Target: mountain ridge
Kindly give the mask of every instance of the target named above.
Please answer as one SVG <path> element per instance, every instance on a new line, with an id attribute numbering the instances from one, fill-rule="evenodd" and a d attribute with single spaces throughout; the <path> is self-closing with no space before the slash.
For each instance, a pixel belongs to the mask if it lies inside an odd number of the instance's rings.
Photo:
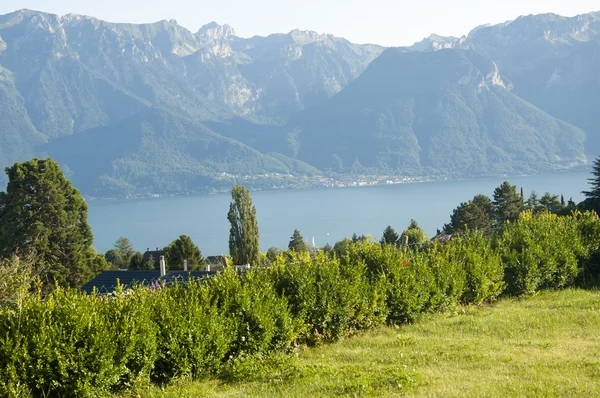
<path id="1" fill-rule="evenodd" d="M 569 18 L 548 14 L 524 16 L 501 24 L 477 27 L 461 38 L 432 35 L 408 47 L 390 48 L 367 44 L 359 45 L 333 35 L 297 29 L 265 36 L 239 37 L 231 26 L 210 21 L 194 32 L 169 19 L 145 24 L 114 23 L 76 14 L 62 16 L 23 9 L 0 17 L 0 131 L 0 164 L 5 165 L 34 156 L 55 156 L 85 193 L 96 196 L 204 192 L 241 180 L 261 187 L 286 186 L 304 178 L 348 178 L 353 175 L 428 176 L 459 177 L 496 174 L 545 172 L 578 165 L 600 152 L 600 118 L 593 105 L 600 102 L 600 11 Z M 89 151 L 103 147 L 103 155 L 95 158 Z M 123 154 L 119 145 L 130 148 Z"/>

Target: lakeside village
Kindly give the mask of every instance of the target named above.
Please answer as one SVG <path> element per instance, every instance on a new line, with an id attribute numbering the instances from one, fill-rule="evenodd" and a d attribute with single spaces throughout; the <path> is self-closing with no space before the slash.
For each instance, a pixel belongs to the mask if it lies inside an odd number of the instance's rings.
<path id="1" fill-rule="evenodd" d="M 119 199 L 124 198 L 128 199 L 143 198 L 157 198 L 171 196 L 202 194 L 221 194 L 229 192 L 232 185 L 239 184 L 249 187 L 254 191 L 275 190 L 310 189 L 321 188 L 345 188 L 416 183 L 449 180 L 448 176 L 396 176 L 362 175 L 313 176 L 296 176 L 289 174 L 270 173 L 257 175 L 235 175 L 224 172 L 213 178 L 213 185 L 209 187 L 201 187 L 195 190 L 190 190 L 184 193 L 160 193 L 144 192 L 142 188 L 136 193 L 113 197 L 89 195 L 83 195 L 88 200 Z"/>

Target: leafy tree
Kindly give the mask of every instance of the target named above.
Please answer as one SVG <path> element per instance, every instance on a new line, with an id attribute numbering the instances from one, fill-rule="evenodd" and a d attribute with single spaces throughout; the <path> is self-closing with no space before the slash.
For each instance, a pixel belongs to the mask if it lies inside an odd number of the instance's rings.
<path id="1" fill-rule="evenodd" d="M 471 200 L 460 204 L 453 212 L 450 218 L 450 223 L 443 226 L 446 233 L 457 233 L 465 230 L 466 227 L 471 230 L 478 230 L 487 233 L 491 231 L 494 218 L 494 211 L 492 202 L 489 197 L 482 195 L 477 195 Z"/>
<path id="2" fill-rule="evenodd" d="M 310 251 L 310 248 L 300 233 L 299 230 L 295 229 L 293 234 L 288 245 L 288 249 L 292 251 L 298 252 L 306 252 Z"/>
<path id="3" fill-rule="evenodd" d="M 128 238 L 123 237 L 119 237 L 115 243 L 114 248 L 120 253 L 122 258 L 125 263 L 128 263 L 131 257 L 135 254 L 135 250 L 132 244 Z"/>
<path id="4" fill-rule="evenodd" d="M 350 239 L 346 238 L 342 240 L 335 243 L 333 247 L 333 251 L 338 257 L 342 257 L 346 255 L 350 249 L 354 242 Z"/>
<path id="5" fill-rule="evenodd" d="M 399 245 L 400 241 L 400 238 L 397 232 L 390 226 L 388 226 L 384 231 L 380 243 L 383 245 L 389 244 L 390 245 Z"/>
<path id="6" fill-rule="evenodd" d="M 6 257 L 16 252 L 25 252 L 35 258 L 35 271 L 52 286 L 56 283 L 76 287 L 81 286 L 90 279 L 99 271 L 98 266 L 103 266 L 98 260 L 92 246 L 93 236 L 87 221 L 87 205 L 79 193 L 64 176 L 57 162 L 51 159 L 40 160 L 36 158 L 30 161 L 22 163 L 15 163 L 13 167 L 5 168 L 9 181 L 5 192 L 0 193 L 0 256 Z"/>
<path id="7" fill-rule="evenodd" d="M 125 261 L 122 254 L 119 250 L 115 249 L 111 249 L 105 253 L 105 260 L 116 268 L 125 268 L 129 265 L 129 261 Z"/>
<path id="8" fill-rule="evenodd" d="M 426 232 L 422 230 L 416 221 L 412 219 L 407 229 L 403 230 L 402 236 L 408 236 L 408 242 L 409 246 L 416 247 L 421 246 L 429 242 L 429 238 Z"/>
<path id="9" fill-rule="evenodd" d="M 524 209 L 524 203 L 523 199 L 517 191 L 516 186 L 509 183 L 506 180 L 502 185 L 495 189 L 493 196 L 493 200 L 494 210 L 496 218 L 496 224 L 501 225 L 506 221 L 512 221 L 517 220 L 520 214 Z"/>
<path id="10" fill-rule="evenodd" d="M 197 269 L 205 266 L 205 261 L 198 246 L 194 243 L 190 237 L 186 235 L 182 235 L 167 246 L 163 250 L 168 269 L 183 269 L 183 261 L 187 260 L 189 269 Z"/>
<path id="11" fill-rule="evenodd" d="M 269 248 L 266 254 L 266 257 L 269 262 L 272 263 L 276 261 L 277 257 L 281 252 L 281 250 L 276 247 L 272 247 L 270 248 Z"/>
<path id="12" fill-rule="evenodd" d="M 144 268 L 144 257 L 142 253 L 140 252 L 136 252 L 131 258 L 129 264 L 129 270 L 143 270 Z"/>
<path id="13" fill-rule="evenodd" d="M 333 247 L 328 243 L 321 249 L 326 253 L 331 253 L 333 251 Z"/>
<path id="14" fill-rule="evenodd" d="M 260 263 L 260 256 L 259 231 L 256 216 L 256 209 L 252 204 L 250 193 L 244 186 L 235 185 L 232 190 L 232 199 L 227 217 L 231 225 L 230 229 L 229 244 L 230 253 L 232 260 L 235 265 L 243 265 L 245 264 L 256 265 Z"/>

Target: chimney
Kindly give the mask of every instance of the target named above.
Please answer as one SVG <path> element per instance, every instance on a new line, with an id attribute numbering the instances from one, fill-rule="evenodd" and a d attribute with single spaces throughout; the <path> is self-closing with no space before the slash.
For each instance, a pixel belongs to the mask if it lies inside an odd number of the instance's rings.
<path id="1" fill-rule="evenodd" d="M 164 256 L 160 256 L 160 276 L 161 278 L 165 276 L 166 274 L 166 265 L 165 261 Z"/>
<path id="2" fill-rule="evenodd" d="M 150 250 L 151 249 L 147 248 L 147 252 L 150 252 Z"/>
<path id="3" fill-rule="evenodd" d="M 183 264 L 183 268 L 186 273 L 188 270 L 188 266 L 187 261 L 188 260 L 184 259 Z"/>

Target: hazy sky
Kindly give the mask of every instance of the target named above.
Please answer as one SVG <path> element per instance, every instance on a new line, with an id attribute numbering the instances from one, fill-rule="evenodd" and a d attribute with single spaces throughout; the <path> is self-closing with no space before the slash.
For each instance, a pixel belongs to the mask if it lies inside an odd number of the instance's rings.
<path id="1" fill-rule="evenodd" d="M 176 19 L 179 24 L 195 32 L 200 26 L 213 20 L 222 24 L 227 23 L 235 29 L 238 35 L 244 37 L 289 31 L 295 28 L 333 34 L 358 43 L 374 43 L 390 46 L 409 45 L 431 34 L 462 36 L 480 24 L 504 22 L 526 14 L 552 12 L 567 16 L 600 10 L 600 2 L 596 0 L 414 0 L 410 1 L 392 0 L 167 0 L 0 0 L 0 15 L 19 9 L 26 8 L 60 14 L 76 13 L 94 16 L 100 19 L 116 22 L 131 22 L 136 23 L 153 22 L 163 19 Z"/>

